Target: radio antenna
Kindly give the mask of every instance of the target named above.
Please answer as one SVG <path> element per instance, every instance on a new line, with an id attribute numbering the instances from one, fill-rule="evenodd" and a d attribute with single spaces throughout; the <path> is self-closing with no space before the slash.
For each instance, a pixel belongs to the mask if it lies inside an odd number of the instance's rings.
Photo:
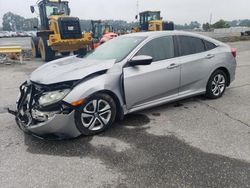
<path id="1" fill-rule="evenodd" d="M 137 18 L 138 20 L 139 12 L 139 0 L 137 0 L 136 6 L 136 10 Z"/>

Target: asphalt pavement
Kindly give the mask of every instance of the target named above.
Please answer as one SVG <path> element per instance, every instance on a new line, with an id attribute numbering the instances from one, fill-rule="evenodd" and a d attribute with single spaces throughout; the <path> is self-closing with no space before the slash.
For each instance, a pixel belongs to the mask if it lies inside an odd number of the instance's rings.
<path id="1" fill-rule="evenodd" d="M 22 133 L 15 124 L 14 118 L 3 109 L 8 106 L 13 107 L 18 93 L 18 87 L 34 69 L 43 64 L 39 59 L 28 61 L 23 65 L 16 64 L 10 65 L 0 65 L 0 187 L 92 187 L 227 187 L 250 187 L 250 41 L 233 43 L 229 44 L 238 49 L 236 81 L 228 88 L 223 97 L 217 100 L 209 100 L 200 96 L 161 106 L 126 116 L 122 122 L 116 122 L 114 126 L 100 135 L 91 137 L 81 137 L 76 139 L 63 141 L 52 141 L 40 140 Z"/>

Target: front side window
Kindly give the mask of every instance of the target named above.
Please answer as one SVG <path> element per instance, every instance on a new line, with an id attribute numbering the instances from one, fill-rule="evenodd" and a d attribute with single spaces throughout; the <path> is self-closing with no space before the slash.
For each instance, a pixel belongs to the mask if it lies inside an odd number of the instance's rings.
<path id="1" fill-rule="evenodd" d="M 183 56 L 193 54 L 200 53 L 206 51 L 205 46 L 205 45 L 202 39 L 194 37 L 186 36 L 178 36 L 179 42 L 180 55 Z"/>
<path id="2" fill-rule="evenodd" d="M 140 24 L 144 24 L 145 22 L 145 16 L 144 15 L 140 15 Z"/>
<path id="3" fill-rule="evenodd" d="M 167 36 L 165 37 L 161 37 L 150 41 L 141 48 L 136 55 L 145 55 L 150 56 L 153 58 L 153 62 L 162 60 L 167 59 L 173 58 L 175 55 L 174 50 L 174 46 L 173 37 L 171 36 Z"/>

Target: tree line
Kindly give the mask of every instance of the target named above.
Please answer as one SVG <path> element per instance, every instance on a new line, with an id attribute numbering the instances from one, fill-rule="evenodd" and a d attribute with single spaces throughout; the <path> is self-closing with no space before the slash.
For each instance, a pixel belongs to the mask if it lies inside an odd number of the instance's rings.
<path id="1" fill-rule="evenodd" d="M 5 31 L 29 31 L 34 30 L 34 26 L 38 26 L 39 22 L 38 18 L 29 18 L 27 19 L 19 15 L 15 14 L 11 12 L 7 12 L 7 13 L 3 15 L 2 22 L 2 29 Z"/>
<path id="2" fill-rule="evenodd" d="M 34 26 L 39 26 L 39 22 L 38 18 L 25 18 L 19 15 L 15 14 L 11 12 L 7 12 L 7 13 L 3 15 L 2 22 L 2 30 L 7 31 L 29 31 L 34 30 Z M 203 30 L 208 31 L 213 29 L 222 28 L 227 28 L 232 27 L 243 26 L 250 27 L 250 19 L 246 19 L 244 20 L 236 20 L 230 21 L 220 20 L 217 22 L 213 24 L 206 23 L 202 24 L 196 21 L 193 21 L 188 24 L 187 23 L 182 25 L 180 24 L 175 24 L 175 29 L 178 30 L 192 30 L 196 28 L 203 28 Z M 104 22 L 109 24 L 113 26 L 113 28 L 117 31 L 125 31 L 130 30 L 134 27 L 140 25 L 136 22 L 129 22 L 122 20 L 103 20 Z M 92 26 L 91 25 L 91 20 L 80 20 L 80 24 L 83 31 L 91 31 Z"/>
<path id="3" fill-rule="evenodd" d="M 240 20 L 226 21 L 222 19 L 217 22 L 213 24 L 206 23 L 202 25 L 203 30 L 208 31 L 214 29 L 224 28 L 237 27 L 250 27 L 250 20 L 248 19 Z"/>

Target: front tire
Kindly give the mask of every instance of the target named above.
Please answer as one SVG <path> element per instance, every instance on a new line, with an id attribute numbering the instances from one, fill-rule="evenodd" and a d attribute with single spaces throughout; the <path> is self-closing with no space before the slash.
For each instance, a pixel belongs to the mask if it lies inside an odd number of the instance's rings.
<path id="1" fill-rule="evenodd" d="M 216 70 L 211 76 L 207 84 L 206 97 L 212 99 L 216 99 L 222 97 L 222 96 L 224 93 L 225 92 L 228 80 L 227 76 L 225 72 L 221 70 Z"/>
<path id="2" fill-rule="evenodd" d="M 113 98 L 106 94 L 96 94 L 92 96 L 76 111 L 75 116 L 75 122 L 78 129 L 82 134 L 87 136 L 90 135 L 94 135 L 104 131 L 105 130 L 111 126 L 115 120 L 116 116 L 116 105 L 113 99 Z"/>
<path id="3" fill-rule="evenodd" d="M 55 56 L 55 53 L 49 45 L 48 47 L 47 39 L 48 41 L 47 37 L 43 37 L 45 36 L 41 37 L 40 36 L 39 43 L 39 48 L 41 55 L 42 60 L 46 62 L 54 60 Z"/>

